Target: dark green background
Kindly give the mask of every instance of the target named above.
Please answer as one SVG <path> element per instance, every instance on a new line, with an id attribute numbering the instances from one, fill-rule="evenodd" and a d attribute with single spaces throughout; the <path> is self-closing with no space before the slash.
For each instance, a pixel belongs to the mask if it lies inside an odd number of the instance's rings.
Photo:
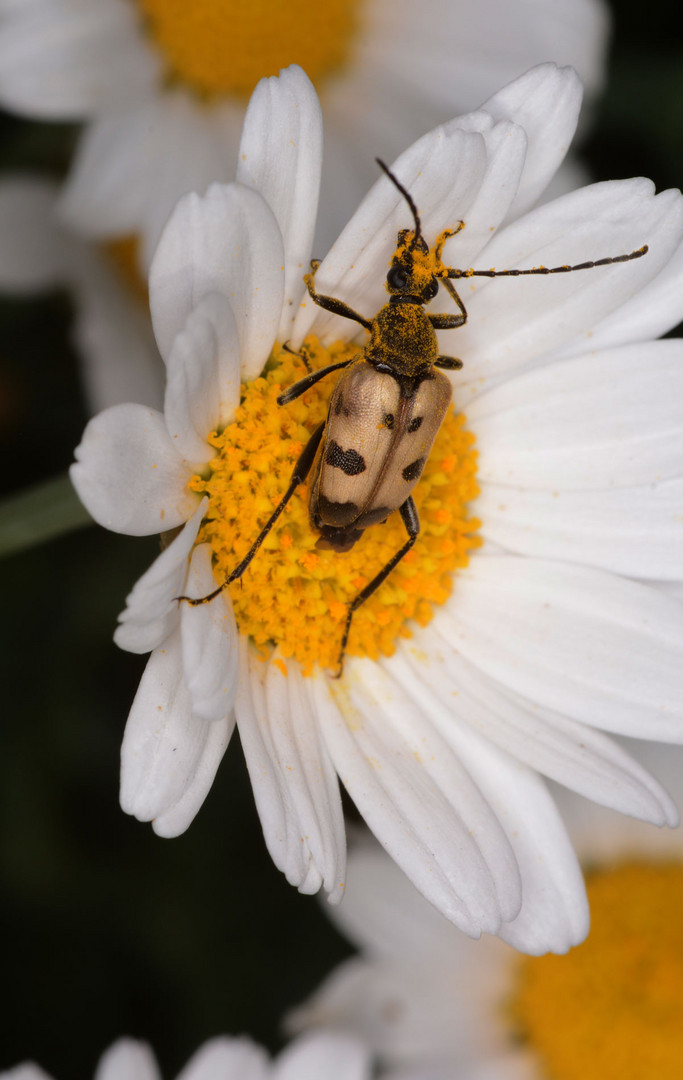
<path id="1" fill-rule="evenodd" d="M 188 833 L 168 842 L 120 812 L 117 799 L 119 739 L 145 660 L 116 650 L 110 637 L 127 591 L 157 552 L 156 541 L 124 538 L 90 527 L 0 564 L 4 618 L 1 622 L 4 702 L 0 749 L 1 847 L 0 929 L 5 1000 L 0 1039 L 0 1069 L 31 1056 L 59 1080 L 89 1080 L 101 1051 L 122 1033 L 149 1039 L 169 1080 L 202 1040 L 215 1034 L 247 1032 L 273 1049 L 280 1045 L 278 1022 L 284 1010 L 306 994 L 349 949 L 328 924 L 317 900 L 299 896 L 273 867 L 265 849 L 236 735 L 205 805 Z M 68 295 L 60 293 L 33 300 L 0 300 L 0 427 L 3 489 L 8 493 L 67 468 L 86 420 L 75 355 L 69 344 L 71 313 Z M 677 8 L 658 5 L 655 22 L 646 22 L 642 3 L 620 2 L 617 11 L 608 90 L 595 109 L 595 125 L 583 151 L 595 179 L 647 174 L 662 188 L 681 184 L 683 155 L 683 70 Z M 19 168 L 45 170 L 58 176 L 66 169 L 76 132 L 69 126 L 27 123 L 0 113 L 0 168 L 8 174 Z"/>

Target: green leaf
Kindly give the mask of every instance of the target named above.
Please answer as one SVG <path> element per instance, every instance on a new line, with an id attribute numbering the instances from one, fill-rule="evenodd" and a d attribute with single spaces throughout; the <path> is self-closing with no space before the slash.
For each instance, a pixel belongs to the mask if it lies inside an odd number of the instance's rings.
<path id="1" fill-rule="evenodd" d="M 0 502 L 0 556 L 5 556 L 36 545 L 91 523 L 92 519 L 80 502 L 70 482 L 67 473 L 27 489 Z"/>

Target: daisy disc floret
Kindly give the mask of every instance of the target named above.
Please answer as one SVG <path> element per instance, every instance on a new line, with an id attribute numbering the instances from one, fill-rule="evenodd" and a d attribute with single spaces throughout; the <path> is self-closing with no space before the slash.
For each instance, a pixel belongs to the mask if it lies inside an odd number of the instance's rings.
<path id="1" fill-rule="evenodd" d="M 73 471 L 75 486 L 96 520 L 133 535 L 180 530 L 132 591 L 115 638 L 123 648 L 152 653 L 129 717 L 122 752 L 122 806 L 166 836 L 185 830 L 203 800 L 237 721 L 269 850 L 290 881 L 308 893 L 323 887 L 334 901 L 343 895 L 345 842 L 338 775 L 379 840 L 425 895 L 467 933 L 500 932 L 514 939 L 522 899 L 566 911 L 569 940 L 580 940 L 588 923 L 579 867 L 541 773 L 599 802 L 658 824 L 676 822 L 675 808 L 657 782 L 602 730 L 675 742 L 683 738 L 683 607 L 657 583 L 683 580 L 680 528 L 681 345 L 650 340 L 681 318 L 683 202 L 678 191 L 656 194 L 645 179 L 597 184 L 532 210 L 562 158 L 579 114 L 580 86 L 574 72 L 547 64 L 528 72 L 473 112 L 426 134 L 390 167 L 418 206 L 426 244 L 453 230 L 439 254 L 444 266 L 512 268 L 594 261 L 650 245 L 645 259 L 552 278 L 467 279 L 459 283 L 470 319 L 459 330 L 439 331 L 439 352 L 463 359 L 463 371 L 453 373 L 454 408 L 435 446 L 423 494 L 424 548 L 372 598 L 339 680 L 323 666 L 337 611 L 369 571 L 343 554 L 323 573 L 303 501 L 284 512 L 236 589 L 197 606 L 176 602 L 180 594 L 199 599 L 214 591 L 277 503 L 294 460 L 326 406 L 321 388 L 284 407 L 272 403 L 303 362 L 326 364 L 363 347 L 357 324 L 316 306 L 301 285 L 310 254 L 321 157 L 320 113 L 313 89 L 299 68 L 260 83 L 248 109 L 236 182 L 181 200 L 164 233 L 149 278 L 153 322 L 168 379 L 164 413 L 129 405 L 105 412 L 88 425 Z M 388 177 L 380 177 L 318 269 L 315 287 L 371 319 L 386 301 L 387 267 L 406 219 L 406 203 Z M 388 524 L 367 529 L 367 543 L 385 564 L 398 543 Z"/>

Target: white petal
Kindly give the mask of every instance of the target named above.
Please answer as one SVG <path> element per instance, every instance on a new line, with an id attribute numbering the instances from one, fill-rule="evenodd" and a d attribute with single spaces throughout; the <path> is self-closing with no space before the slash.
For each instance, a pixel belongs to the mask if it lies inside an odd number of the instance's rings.
<path id="1" fill-rule="evenodd" d="M 500 825 L 463 768 L 426 719 L 404 699 L 399 690 L 373 662 L 348 662 L 344 681 L 332 685 L 321 678 L 313 679 L 324 734 L 341 778 L 373 832 L 422 893 L 465 932 L 476 937 L 481 930 L 497 931 L 501 912 L 511 919 L 519 908 L 519 885 L 516 866 Z"/>
<path id="2" fill-rule="evenodd" d="M 147 1044 L 127 1038 L 123 1038 L 118 1040 L 104 1052 L 96 1068 L 94 1080 L 161 1080 L 161 1075 L 155 1058 L 151 1049 Z"/>
<path id="3" fill-rule="evenodd" d="M 187 459 L 201 463 L 209 462 L 216 452 L 207 442 L 208 435 L 231 421 L 239 401 L 239 342 L 234 316 L 227 299 L 217 294 L 207 294 L 190 314 L 184 328 L 176 337 L 168 357 L 166 393 L 164 413 L 169 433 L 179 454 Z"/>
<path id="4" fill-rule="evenodd" d="M 338 1080 L 371 1080 L 370 1049 L 351 1035 L 331 1032 L 321 1032 L 304 1036 L 292 1043 L 279 1055 L 272 1069 L 272 1080 Z"/>
<path id="5" fill-rule="evenodd" d="M 137 404 L 112 406 L 91 420 L 75 453 L 76 463 L 70 469 L 71 480 L 87 510 L 98 523 L 114 531 L 134 535 L 147 535 L 172 529 L 184 523 L 196 510 L 199 497 L 188 490 L 187 485 L 194 471 L 176 452 L 169 437 L 162 414 Z"/>
<path id="6" fill-rule="evenodd" d="M 504 685 L 533 701 L 595 727 L 656 740 L 683 741 L 683 610 L 677 601 L 652 588 L 593 569 L 529 559 L 493 556 L 476 560 L 458 575 L 456 591 L 447 606 L 436 611 L 434 625 L 466 658 Z"/>
<path id="7" fill-rule="evenodd" d="M 206 295 L 216 293 L 227 299 L 234 313 L 241 345 L 242 373 L 246 380 L 259 374 L 272 346 L 281 316 L 284 276 L 282 238 L 271 210 L 257 192 L 238 184 L 224 185 L 213 184 L 203 198 L 193 194 L 184 197 L 173 212 L 158 246 L 150 272 L 150 304 L 155 332 L 162 356 L 168 357 L 175 339 L 184 327 L 190 313 Z"/>
<path id="8" fill-rule="evenodd" d="M 404 199 L 387 177 L 381 176 L 365 198 L 322 264 L 316 276 L 316 287 L 320 293 L 337 296 L 366 318 L 371 318 L 386 301 L 385 283 L 386 271 L 400 227 L 413 227 L 412 217 Z M 409 191 L 419 209 L 423 232 L 428 239 L 465 217 L 482 184 L 486 169 L 486 143 L 481 132 L 465 132 L 453 126 L 448 129 L 438 128 L 421 139 L 401 155 L 391 166 L 392 172 Z M 328 339 L 338 338 L 347 339 L 359 332 L 357 324 L 337 316 L 324 314 L 310 299 L 305 299 L 295 323 L 293 338 L 297 343 L 313 327 L 316 333 Z"/>
<path id="9" fill-rule="evenodd" d="M 0 183 L 0 235 L 2 239 L 0 250 L 0 288 L 4 292 L 29 292 L 53 288 L 64 281 L 70 265 L 70 247 L 75 246 L 74 242 L 60 230 L 53 216 L 57 189 L 55 183 L 29 175 L 9 176 Z"/>
<path id="10" fill-rule="evenodd" d="M 309 701 L 297 665 L 281 660 L 277 655 L 265 663 L 241 642 L 244 659 L 236 708 L 241 739 L 269 852 L 290 883 L 298 886 L 300 891 L 315 892 L 322 884 L 334 902 L 342 897 L 345 875 L 345 833 L 337 778 L 328 752 L 321 738 L 318 718 Z M 282 672 L 281 664 L 286 665 L 287 675 Z"/>
<path id="11" fill-rule="evenodd" d="M 236 180 L 258 191 L 272 209 L 283 237 L 285 257 L 284 303 L 278 337 L 283 341 L 289 337 L 292 321 L 303 292 L 303 275 L 308 271 L 318 202 L 322 156 L 322 116 L 319 102 L 312 84 L 299 65 L 293 65 L 274 77 L 262 79 L 253 93 L 247 110 L 239 153 Z"/>
<path id="12" fill-rule="evenodd" d="M 66 4 L 22 4 L 4 14 L 0 43 L 0 95 L 6 107 L 29 116 L 50 119 L 80 119 L 95 111 L 144 94 L 156 78 L 160 63 L 148 49 L 137 25 L 137 16 L 130 6 L 117 0 L 71 0 Z"/>
<path id="13" fill-rule="evenodd" d="M 650 181 L 637 179 L 594 184 L 539 207 L 498 232 L 478 257 L 478 269 L 526 268 L 575 264 L 628 253 L 647 243 L 651 247 L 647 255 L 631 262 L 563 274 L 502 279 L 484 279 L 485 285 L 469 279 L 462 295 L 470 316 L 466 327 L 440 333 L 442 351 L 464 357 L 466 378 L 470 381 L 500 375 L 562 347 L 628 301 L 637 302 L 638 295 L 670 259 L 683 237 L 683 199 L 678 192 L 664 192 L 655 197 Z"/>
<path id="14" fill-rule="evenodd" d="M 452 644 L 430 626 L 420 631 L 418 643 L 403 643 L 400 648 L 401 663 L 407 668 L 413 668 L 447 710 L 433 710 L 434 721 L 447 739 L 455 737 L 465 722 L 488 739 L 526 764 L 598 803 L 656 824 L 675 824 L 676 813 L 670 798 L 653 777 L 613 740 L 556 712 L 533 705 L 468 662 Z"/>
<path id="15" fill-rule="evenodd" d="M 477 439 L 479 476 L 484 482 L 545 490 L 549 492 L 634 487 L 681 476 L 681 443 L 683 439 L 683 344 L 678 340 L 628 346 L 554 363 L 508 380 L 468 405 L 468 422 Z"/>
<path id="16" fill-rule="evenodd" d="M 190 694 L 193 716 L 204 721 L 218 721 L 232 714 L 237 691 L 238 675 L 238 632 L 230 597 L 222 592 L 210 603 L 195 606 L 185 603 L 181 605 L 180 621 L 185 681 Z M 194 549 L 185 590 L 188 597 L 204 597 L 216 587 L 216 579 L 213 573 L 210 544 L 203 544 Z"/>
<path id="17" fill-rule="evenodd" d="M 415 705 L 429 715 L 495 812 L 515 854 L 522 880 L 522 909 L 512 923 L 508 920 L 497 933 L 523 951 L 539 954 L 550 951 L 563 953 L 583 939 L 588 929 L 588 909 L 580 868 L 558 813 L 542 781 L 534 772 L 494 746 L 469 726 L 457 723 L 451 703 L 444 705 L 431 691 L 426 671 L 406 664 L 403 656 L 399 655 L 383 663 Z"/>
<path id="18" fill-rule="evenodd" d="M 209 500 L 205 498 L 181 531 L 151 565 L 148 571 L 139 579 L 126 599 L 126 607 L 119 617 L 119 625 L 113 636 L 118 647 L 134 653 L 143 653 L 151 651 L 161 644 L 174 630 L 180 617 L 177 597 L 184 592 L 188 569 L 188 560 Z"/>
<path id="19" fill-rule="evenodd" d="M 0 1080 L 53 1080 L 40 1066 L 32 1062 L 25 1062 L 7 1070 L 0 1071 Z"/>
<path id="20" fill-rule="evenodd" d="M 232 732 L 234 721 L 231 717 L 219 722 L 202 721 L 192 716 L 189 692 L 184 682 L 180 633 L 177 629 L 163 646 L 152 653 L 141 680 L 127 723 L 121 750 L 121 787 L 120 798 L 122 809 L 142 821 L 154 820 L 155 832 L 165 836 L 178 835 L 189 826 L 208 793 Z"/>
<path id="21" fill-rule="evenodd" d="M 93 413 L 117 404 L 132 402 L 158 408 L 162 406 L 164 368 L 155 343 L 148 312 L 127 289 L 122 288 L 115 275 L 95 250 L 82 251 L 78 254 L 88 256 L 74 259 L 73 276 L 76 293 L 74 334 L 83 355 L 83 379 L 88 400 Z"/>
<path id="22" fill-rule="evenodd" d="M 580 79 L 572 67 L 558 68 L 555 64 L 543 62 L 503 88 L 485 102 L 482 109 L 490 113 L 496 120 L 509 119 L 520 125 L 528 136 L 528 146 L 524 169 L 516 196 L 508 212 L 509 221 L 519 217 L 533 206 L 549 183 L 564 157 L 574 134 L 580 110 L 583 91 Z"/>
<path id="23" fill-rule="evenodd" d="M 200 1047 L 181 1071 L 177 1080 L 265 1080 L 270 1074 L 268 1056 L 265 1050 L 246 1037 L 234 1038 L 219 1037 L 209 1040 Z"/>
<path id="24" fill-rule="evenodd" d="M 569 356 L 584 352 L 586 349 L 597 350 L 635 341 L 644 342 L 660 337 L 676 327 L 683 319 L 683 244 L 679 244 L 666 264 L 640 292 L 636 304 L 629 299 L 579 336 L 566 343 L 554 356 Z"/>
<path id="25" fill-rule="evenodd" d="M 683 478 L 641 487 L 588 492 L 536 491 L 507 486 L 483 484 L 477 500 L 477 514 L 483 522 L 482 533 L 515 554 L 575 562 L 598 567 L 635 578 L 683 580 Z"/>

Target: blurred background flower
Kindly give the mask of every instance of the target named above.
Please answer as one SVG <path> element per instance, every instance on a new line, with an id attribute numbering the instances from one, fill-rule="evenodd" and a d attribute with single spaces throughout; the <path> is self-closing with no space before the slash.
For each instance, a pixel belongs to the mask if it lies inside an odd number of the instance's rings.
<path id="1" fill-rule="evenodd" d="M 272 1050 L 280 1045 L 279 1019 L 287 1007 L 306 997 L 351 948 L 328 922 L 315 901 L 291 891 L 266 854 L 244 766 L 232 752 L 192 832 L 168 844 L 121 813 L 118 804 L 118 757 L 122 726 L 145 661 L 115 649 L 110 633 L 131 581 L 142 573 L 157 551 L 154 539 L 143 542 L 91 529 L 12 556 L 1 566 L 7 616 L 2 627 L 5 699 L 1 768 L 3 970 L 8 988 L 0 1047 L 0 1067 L 31 1058 L 53 1076 L 89 1080 L 100 1051 L 124 1030 L 155 1045 L 164 1076 L 174 1077 L 199 1043 L 221 1031 L 248 1031 Z M 46 113 L 4 99 L 9 111 L 0 115 L 0 164 L 5 185 L 0 191 L 0 405 L 5 494 L 57 475 L 68 466 L 88 415 L 108 402 L 137 396 L 118 381 L 126 362 L 149 341 L 143 306 L 131 291 L 137 255 L 130 241 L 89 250 L 55 222 L 51 208 L 94 126 L 93 112 L 82 135 L 83 111 Z M 651 176 L 659 189 L 680 185 L 683 154 L 683 92 L 676 10 L 661 8 L 650 23 L 634 0 L 623 0 L 613 11 L 614 31 L 606 88 L 595 100 L 592 125 L 583 144 L 583 162 L 595 179 L 640 175 Z M 538 53 L 504 57 L 511 39 L 498 20 L 486 19 L 482 31 L 487 63 L 472 47 L 450 50 L 453 77 L 463 75 L 462 92 L 429 62 L 402 72 L 432 93 L 420 99 L 414 87 L 387 90 L 381 132 L 406 146 L 415 130 L 392 125 L 409 118 L 420 129 L 481 101 L 498 85 L 539 59 L 581 63 L 560 43 L 542 40 Z M 419 28 L 433 40 L 447 39 L 445 11 L 459 10 L 451 36 L 465 39 L 465 4 L 431 5 L 422 3 Z M 0 0 L 0 18 L 47 11 L 47 0 Z M 374 154 L 393 151 L 369 132 L 356 155 L 371 169 Z M 132 374 L 151 372 L 139 400 L 156 393 L 153 353 L 132 365 Z M 0 65 L 30 72 L 30 54 L 15 46 Z M 597 91 L 601 78 L 593 40 L 585 40 L 592 66 L 582 71 Z M 18 233 L 34 237 L 25 264 L 15 242 Z M 48 178 L 49 184 L 17 185 L 17 172 Z M 346 165 L 330 165 L 342 194 L 347 182 Z M 490 82 L 470 85 L 471 72 L 490 72 Z M 395 4 L 386 26 L 393 36 L 398 25 Z M 91 357 L 84 382 L 83 357 Z M 100 53 L 94 71 L 105 71 Z"/>

